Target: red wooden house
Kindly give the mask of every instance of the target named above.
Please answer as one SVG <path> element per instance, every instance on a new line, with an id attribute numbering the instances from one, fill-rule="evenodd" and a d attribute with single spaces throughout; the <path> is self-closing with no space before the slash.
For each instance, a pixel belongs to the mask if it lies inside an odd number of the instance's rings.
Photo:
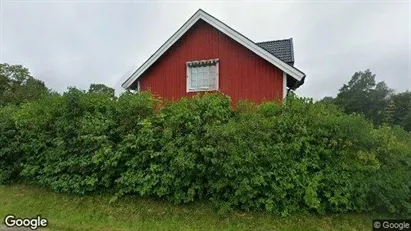
<path id="1" fill-rule="evenodd" d="M 154 94 L 169 100 L 178 99 L 185 96 L 190 96 L 202 91 L 219 91 L 231 97 L 233 104 L 241 99 L 247 99 L 258 103 L 267 100 L 284 99 L 289 89 L 295 90 L 304 83 L 305 74 L 294 66 L 293 44 L 291 39 L 255 43 L 212 16 L 200 9 L 140 67 L 122 84 L 123 88 L 134 90 L 149 90 Z"/>

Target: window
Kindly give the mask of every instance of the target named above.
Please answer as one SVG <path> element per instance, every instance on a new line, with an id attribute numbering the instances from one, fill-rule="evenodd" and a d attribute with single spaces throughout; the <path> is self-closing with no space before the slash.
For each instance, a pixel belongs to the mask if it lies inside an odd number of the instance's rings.
<path id="1" fill-rule="evenodd" d="M 204 91 L 218 90 L 218 73 L 219 59 L 213 59 L 211 60 L 207 60 L 187 62 L 187 92 Z"/>

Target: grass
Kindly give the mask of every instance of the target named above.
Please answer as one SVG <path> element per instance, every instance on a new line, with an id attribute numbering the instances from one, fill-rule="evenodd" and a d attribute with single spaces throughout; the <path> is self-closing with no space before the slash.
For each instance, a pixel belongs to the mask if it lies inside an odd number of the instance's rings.
<path id="1" fill-rule="evenodd" d="M 186 205 L 176 205 L 162 201 L 138 197 L 130 197 L 124 198 L 114 203 L 109 204 L 110 196 L 77 196 L 55 193 L 45 189 L 24 185 L 0 186 L 0 217 L 2 221 L 7 214 L 13 214 L 19 217 L 34 217 L 40 214 L 42 218 L 47 218 L 49 223 L 48 230 L 371 230 L 372 219 L 371 215 L 361 214 L 342 214 L 322 216 L 297 214 L 284 218 L 278 217 L 265 213 L 254 213 L 238 211 L 223 215 L 219 215 L 208 203 L 194 203 Z"/>

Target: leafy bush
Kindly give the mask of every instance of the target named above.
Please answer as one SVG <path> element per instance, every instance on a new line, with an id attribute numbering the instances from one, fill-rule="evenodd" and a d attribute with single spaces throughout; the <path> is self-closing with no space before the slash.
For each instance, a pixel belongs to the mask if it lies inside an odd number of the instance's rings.
<path id="1" fill-rule="evenodd" d="M 153 113 L 153 104 L 149 95 L 145 94 L 123 96 L 116 100 L 105 94 L 87 93 L 74 88 L 60 96 L 51 97 L 36 104 L 25 104 L 16 115 L 15 120 L 21 134 L 19 138 L 24 152 L 27 156 L 27 161 L 23 163 L 22 176 L 27 179 L 52 188 L 56 191 L 82 194 L 110 189 L 114 186 L 114 182 L 121 170 L 117 168 L 121 157 L 115 155 L 118 142 L 122 139 L 122 135 L 129 129 L 133 131 L 137 128 L 133 125 L 134 121 Z"/>
<path id="2" fill-rule="evenodd" d="M 354 194 L 356 187 L 355 177 L 361 178 L 362 174 L 375 168 L 375 161 L 368 155 L 365 160 L 360 158 L 361 154 L 367 151 L 361 147 L 362 139 L 357 140 L 352 136 L 346 135 L 357 131 L 363 133 L 372 129 L 371 125 L 360 117 L 346 116 L 335 110 L 325 108 L 324 106 L 298 100 L 290 100 L 286 106 L 269 103 L 262 104 L 255 111 L 241 114 L 235 119 L 223 126 L 215 127 L 207 135 L 212 137 L 213 145 L 216 149 L 213 163 L 216 169 L 215 177 L 211 181 L 212 199 L 225 207 L 238 207 L 245 209 L 267 210 L 279 214 L 284 215 L 304 209 L 311 209 L 320 212 L 353 210 L 351 203 L 356 199 Z M 353 148 L 353 141 L 358 143 L 358 150 Z M 351 165 L 352 161 L 358 161 L 358 165 Z M 352 126 L 349 122 L 357 122 L 356 126 Z"/>
<path id="3" fill-rule="evenodd" d="M 70 89 L 62 95 L 51 95 L 37 102 L 23 104 L 20 108 L 12 107 L 0 107 L 0 182 L 5 183 L 14 180 L 24 180 L 49 187 L 56 191 L 80 194 L 110 191 L 116 195 L 135 194 L 163 198 L 180 204 L 201 199 L 211 200 L 221 211 L 236 208 L 246 210 L 262 210 L 281 215 L 286 215 L 300 211 L 308 211 L 317 213 L 338 212 L 386 211 L 396 214 L 411 214 L 411 135 L 398 127 L 375 127 L 360 115 L 346 115 L 331 104 L 319 104 L 307 99 L 290 97 L 285 104 L 268 102 L 258 105 L 248 102 L 240 102 L 233 110 L 229 98 L 219 94 L 207 94 L 183 99 L 176 103 L 162 102 L 147 93 L 126 93 L 117 98 L 107 94 Z"/>
<path id="4" fill-rule="evenodd" d="M 411 184 L 410 180 L 411 174 L 411 133 L 408 133 L 398 127 L 393 128 L 389 127 L 383 127 L 374 131 L 374 135 L 379 142 L 376 148 L 377 158 L 381 166 L 375 174 L 369 178 L 370 199 L 370 203 L 373 209 L 384 211 L 388 210 L 389 212 L 399 214 L 409 214 L 411 210 Z"/>
<path id="5" fill-rule="evenodd" d="M 17 107 L 13 106 L 7 106 L 0 109 L 0 184 L 8 182 L 16 178 L 21 170 L 19 165 L 25 161 L 22 160 L 23 156 L 21 150 L 20 145 L 16 137 L 20 131 L 17 130 L 12 117 L 17 110 Z"/>
<path id="6" fill-rule="evenodd" d="M 206 130 L 209 126 L 225 123 L 233 114 L 230 108 L 230 100 L 226 97 L 215 94 L 202 97 L 197 96 L 192 99 L 184 99 L 174 104 L 167 104 L 154 116 L 142 122 L 143 128 L 135 135 L 129 135 L 119 149 L 131 156 L 130 160 L 126 163 L 127 169 L 117 181 L 121 190 L 119 194 L 130 193 L 137 193 L 141 195 L 153 195 L 166 198 L 175 202 L 188 202 L 204 196 L 206 192 L 207 177 L 210 171 L 205 161 L 205 154 L 210 147 L 204 137 Z"/>

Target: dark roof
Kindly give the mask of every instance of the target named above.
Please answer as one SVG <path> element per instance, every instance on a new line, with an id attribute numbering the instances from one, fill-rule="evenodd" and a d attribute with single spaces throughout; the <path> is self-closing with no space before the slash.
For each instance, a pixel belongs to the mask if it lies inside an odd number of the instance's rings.
<path id="1" fill-rule="evenodd" d="M 290 65 L 294 65 L 294 61 L 293 42 L 291 37 L 290 39 L 276 40 L 273 41 L 259 42 L 255 44 L 264 49 L 284 62 L 285 62 Z"/>

